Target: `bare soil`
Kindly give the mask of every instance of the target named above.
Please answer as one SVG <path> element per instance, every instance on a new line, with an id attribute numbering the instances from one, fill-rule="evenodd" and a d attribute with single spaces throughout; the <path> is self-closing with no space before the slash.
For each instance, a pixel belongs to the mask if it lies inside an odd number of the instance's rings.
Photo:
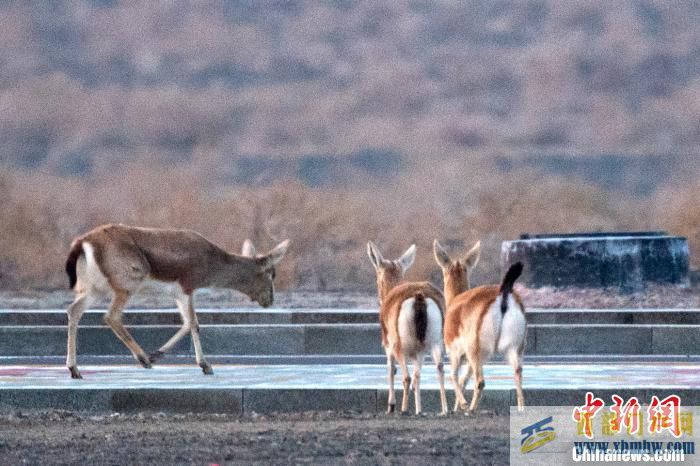
<path id="1" fill-rule="evenodd" d="M 485 412 L 472 417 L 457 415 L 442 417 L 431 414 L 422 417 L 334 412 L 239 416 L 227 415 L 177 415 L 151 414 L 88 416 L 65 411 L 0 415 L 0 464 L 255 464 L 382 464 L 423 465 L 471 464 L 508 464 L 509 434 L 508 417 Z"/>

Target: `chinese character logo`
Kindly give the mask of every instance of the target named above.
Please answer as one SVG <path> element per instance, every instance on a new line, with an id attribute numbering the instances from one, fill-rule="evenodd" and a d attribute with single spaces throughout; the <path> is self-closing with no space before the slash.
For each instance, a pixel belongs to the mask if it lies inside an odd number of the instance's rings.
<path id="1" fill-rule="evenodd" d="M 681 437 L 680 397 L 676 395 L 671 395 L 661 400 L 656 396 L 652 396 L 652 401 L 647 410 L 649 422 L 649 433 L 659 433 L 667 430 L 676 438 Z"/>
<path id="2" fill-rule="evenodd" d="M 611 433 L 616 434 L 621 432 L 621 427 L 627 427 L 627 434 L 634 435 L 640 432 L 640 405 L 637 397 L 631 397 L 625 405 L 624 400 L 619 396 L 615 394 L 612 397 L 614 405 L 609 408 L 615 414 L 609 421 L 608 428 Z"/>
<path id="3" fill-rule="evenodd" d="M 592 419 L 593 419 L 598 411 L 604 406 L 604 402 L 600 398 L 596 398 L 591 392 L 586 392 L 586 404 L 580 407 L 575 408 L 572 414 L 572 419 L 577 423 L 579 428 L 587 438 L 592 439 L 593 435 Z"/>
<path id="4" fill-rule="evenodd" d="M 547 426 L 547 424 L 551 423 L 553 418 L 551 416 L 541 420 L 521 430 L 521 434 L 525 436 L 521 439 L 521 452 L 526 453 L 530 452 L 555 439 L 555 429 L 551 426 Z"/>

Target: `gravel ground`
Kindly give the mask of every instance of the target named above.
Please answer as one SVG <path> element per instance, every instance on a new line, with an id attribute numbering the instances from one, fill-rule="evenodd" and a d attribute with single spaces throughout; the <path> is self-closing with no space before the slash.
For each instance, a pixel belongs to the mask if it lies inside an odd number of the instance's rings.
<path id="1" fill-rule="evenodd" d="M 482 412 L 472 418 L 459 415 L 440 417 L 433 414 L 425 416 L 395 416 L 329 412 L 291 414 L 234 416 L 228 415 L 175 415 L 153 414 L 86 416 L 66 411 L 36 412 L 0 416 L 0 464 L 250 464 L 393 464 L 416 465 L 471 464 L 508 464 L 509 436 L 508 417 Z"/>

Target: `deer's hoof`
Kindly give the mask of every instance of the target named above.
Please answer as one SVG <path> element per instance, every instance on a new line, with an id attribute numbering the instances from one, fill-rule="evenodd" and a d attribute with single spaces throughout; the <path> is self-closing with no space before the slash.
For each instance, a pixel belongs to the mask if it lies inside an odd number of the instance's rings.
<path id="1" fill-rule="evenodd" d="M 410 416 L 410 412 L 407 410 L 405 411 L 401 411 L 401 416 Z"/>
<path id="2" fill-rule="evenodd" d="M 143 367 L 147 369 L 151 369 L 153 367 L 152 366 L 151 362 L 147 356 L 143 355 L 139 355 L 137 358 L 138 361 L 142 366 Z"/>
<path id="3" fill-rule="evenodd" d="M 395 404 L 390 404 L 388 405 L 387 414 L 393 414 L 395 411 Z"/>
<path id="4" fill-rule="evenodd" d="M 200 364 L 201 369 L 202 367 L 203 374 L 208 375 L 213 375 L 214 373 L 212 366 L 207 362 L 204 362 Z"/>
<path id="5" fill-rule="evenodd" d="M 152 352 L 148 357 L 151 363 L 154 363 L 161 358 L 164 354 L 165 353 L 159 350 L 158 351 Z"/>
<path id="6" fill-rule="evenodd" d="M 73 379 L 82 379 L 82 376 L 79 370 L 74 366 L 72 366 L 68 368 L 70 372 L 72 380 Z"/>

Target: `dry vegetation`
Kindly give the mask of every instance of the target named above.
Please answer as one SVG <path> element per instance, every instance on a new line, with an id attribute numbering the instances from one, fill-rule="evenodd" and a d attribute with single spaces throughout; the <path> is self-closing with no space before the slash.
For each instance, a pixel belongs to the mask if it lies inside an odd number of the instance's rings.
<path id="1" fill-rule="evenodd" d="M 500 242 L 524 232 L 661 228 L 690 237 L 692 252 L 700 250 L 699 164 L 700 122 L 700 7 L 694 1 L 604 1 L 507 0 L 494 2 L 361 1 L 157 2 L 95 0 L 68 2 L 4 2 L 0 8 L 0 278 L 0 287 L 64 287 L 63 263 L 70 238 L 98 224 L 112 222 L 196 229 L 228 249 L 237 249 L 247 236 L 264 248 L 288 236 L 294 245 L 279 274 L 283 287 L 313 289 L 372 289 L 372 279 L 363 244 L 373 238 L 389 256 L 416 241 L 420 254 L 411 278 L 436 276 L 429 243 L 437 236 L 456 248 L 482 238 L 485 249 L 476 282 L 496 280 Z M 549 154 L 580 161 L 617 153 L 626 161 L 610 170 L 606 165 L 570 176 L 565 167 L 552 172 L 546 160 Z M 633 163 L 647 156 L 656 157 L 651 165 Z M 532 154 L 546 161 L 529 167 Z"/>
<path id="2" fill-rule="evenodd" d="M 475 282 L 496 281 L 501 240 L 516 238 L 521 231 L 563 231 L 663 227 L 690 236 L 693 248 L 700 246 L 700 207 L 690 198 L 659 196 L 660 224 L 649 218 L 657 210 L 641 201 L 622 201 L 598 189 L 555 178 L 540 179 L 521 174 L 516 180 L 484 174 L 488 181 L 465 188 L 459 178 L 451 180 L 435 169 L 430 179 L 419 173 L 404 176 L 390 183 L 353 189 L 314 189 L 292 180 L 263 187 L 238 186 L 203 190 L 201 179 L 186 170 L 154 168 L 136 165 L 90 182 L 43 174 L 0 176 L 0 194 L 6 201 L 0 207 L 0 282 L 5 289 L 26 286 L 45 289 L 66 286 L 63 265 L 71 238 L 98 224 L 109 222 L 195 229 L 229 250 L 238 250 L 244 238 L 252 238 L 260 248 L 272 247 L 278 240 L 289 237 L 293 242 L 292 251 L 281 265 L 279 274 L 281 287 L 319 290 L 372 289 L 373 279 L 365 251 L 366 239 L 377 240 L 389 255 L 398 254 L 413 241 L 419 246 L 419 258 L 410 273 L 412 278 L 429 277 L 439 279 L 430 251 L 433 238 L 442 238 L 447 245 L 460 249 L 481 237 L 484 251 Z"/>

